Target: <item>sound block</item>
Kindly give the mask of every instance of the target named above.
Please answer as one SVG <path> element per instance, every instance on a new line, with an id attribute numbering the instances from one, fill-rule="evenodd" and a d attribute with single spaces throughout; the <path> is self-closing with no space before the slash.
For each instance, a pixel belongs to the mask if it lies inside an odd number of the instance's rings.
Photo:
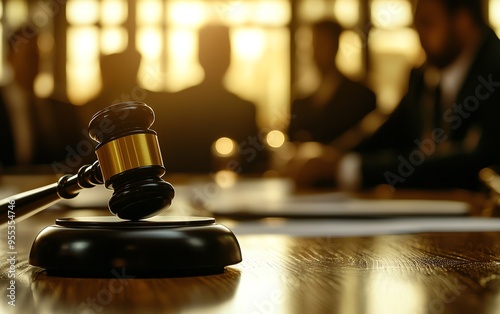
<path id="1" fill-rule="evenodd" d="M 35 239 L 30 252 L 29 264 L 46 269 L 47 275 L 71 277 L 111 277 L 118 271 L 124 271 L 128 276 L 143 277 L 169 277 L 202 275 L 222 273 L 225 266 L 238 263 L 242 260 L 240 247 L 234 234 L 226 227 L 216 223 L 214 218 L 194 217 L 176 217 L 160 216 L 138 221 L 125 221 L 113 216 L 105 217 L 62 218 L 56 220 L 55 225 L 49 226 L 42 230 Z"/>

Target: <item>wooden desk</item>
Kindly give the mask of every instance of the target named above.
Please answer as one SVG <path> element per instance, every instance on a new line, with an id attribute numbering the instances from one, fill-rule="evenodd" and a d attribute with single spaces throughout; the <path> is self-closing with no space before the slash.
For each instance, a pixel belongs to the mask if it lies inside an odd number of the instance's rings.
<path id="1" fill-rule="evenodd" d="M 287 236 L 251 235 L 239 237 L 244 262 L 227 268 L 223 274 L 202 277 L 131 279 L 124 268 L 111 273 L 112 279 L 63 278 L 47 276 L 42 269 L 29 266 L 27 262 L 30 246 L 36 234 L 46 226 L 52 224 L 57 217 L 74 216 L 109 215 L 104 210 L 72 211 L 62 209 L 45 211 L 17 225 L 16 296 L 15 308 L 7 304 L 9 262 L 6 253 L 6 230 L 0 230 L 0 292 L 0 313 L 221 313 L 226 314 L 239 313 L 305 313 L 421 314 L 432 313 L 497 313 L 500 306 L 500 233 L 443 233 L 336 238 L 332 237 L 298 238 Z M 458 198 L 465 197 L 465 193 L 458 193 Z M 443 199 L 437 194 L 430 198 Z"/>
<path id="2" fill-rule="evenodd" d="M 7 306 L 6 290 L 9 285 L 7 278 L 9 263 L 6 256 L 5 240 L 1 241 L 0 273 L 1 313 L 240 313 L 448 313 L 497 313 L 500 303 L 500 233 L 445 233 L 339 238 L 294 238 L 286 236 L 239 236 L 244 259 L 242 263 L 227 268 L 223 274 L 202 277 L 141 279 L 129 279 L 126 270 L 117 270 L 112 279 L 94 279 L 49 277 L 42 270 L 28 265 L 27 260 L 31 240 L 42 227 L 52 223 L 54 218 L 64 214 L 75 215 L 71 212 L 46 211 L 18 224 L 19 238 L 23 240 L 19 247 L 16 265 L 16 307 Z M 79 215 L 89 215 L 88 211 Z"/>

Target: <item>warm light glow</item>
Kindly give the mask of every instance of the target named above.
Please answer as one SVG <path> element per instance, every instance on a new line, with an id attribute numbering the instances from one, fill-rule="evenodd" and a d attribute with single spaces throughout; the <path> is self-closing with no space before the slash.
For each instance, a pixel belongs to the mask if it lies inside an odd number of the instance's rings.
<path id="1" fill-rule="evenodd" d="M 67 2 L 66 11 L 67 19 L 70 24 L 92 24 L 97 22 L 99 15 L 99 6 L 97 1 L 93 0 L 72 0 Z"/>
<path id="2" fill-rule="evenodd" d="M 169 43 L 170 51 L 173 57 L 177 59 L 187 55 L 193 54 L 197 48 L 197 38 L 196 33 L 192 31 L 187 29 L 177 29 L 169 32 Z"/>
<path id="3" fill-rule="evenodd" d="M 237 24 L 241 24 L 247 21 L 251 21 L 251 15 L 255 8 L 255 3 L 240 1 L 236 1 L 217 1 L 211 2 L 212 7 L 214 12 L 216 16 L 211 18 L 221 21 L 224 21 L 231 25 Z"/>
<path id="4" fill-rule="evenodd" d="M 123 0 L 103 0 L 101 4 L 101 23 L 104 25 L 117 25 L 122 24 L 126 20 L 127 16 L 127 3 Z"/>
<path id="5" fill-rule="evenodd" d="M 403 27 L 411 25 L 413 20 L 411 3 L 408 1 L 386 0 L 373 0 L 371 7 L 371 16 L 374 26 L 381 28 L 392 28 Z"/>
<path id="6" fill-rule="evenodd" d="M 272 25 L 285 25 L 290 20 L 291 16 L 290 3 L 283 1 L 265 1 L 258 3 L 255 18 L 255 22 L 263 24 Z"/>
<path id="7" fill-rule="evenodd" d="M 48 97 L 52 94 L 54 86 L 54 83 L 52 75 L 48 73 L 40 73 L 36 78 L 36 79 L 34 83 L 34 88 L 35 94 L 39 97 L 44 98 Z"/>
<path id="8" fill-rule="evenodd" d="M 306 142 L 298 145 L 296 152 L 297 155 L 299 159 L 309 159 L 316 158 L 322 156 L 323 152 L 323 145 L 317 142 Z"/>
<path id="9" fill-rule="evenodd" d="M 236 150 L 236 146 L 235 142 L 231 139 L 226 137 L 221 137 L 223 138 L 220 138 L 215 142 L 214 147 L 216 153 L 222 156 L 228 156 L 232 155 L 235 151 Z"/>
<path id="10" fill-rule="evenodd" d="M 254 59 L 258 59 L 262 54 L 264 49 L 265 43 L 264 33 L 262 29 L 256 28 L 241 28 L 236 30 L 235 29 L 234 40 L 234 49 L 237 55 L 244 59 L 250 60 Z"/>
<path id="11" fill-rule="evenodd" d="M 73 61 L 79 63 L 84 63 L 93 62 L 99 59 L 98 35 L 98 31 L 97 27 L 90 26 L 88 27 L 72 27 L 68 28 L 67 34 L 68 48 L 68 60 Z"/>
<path id="12" fill-rule="evenodd" d="M 334 12 L 335 16 L 339 23 L 346 27 L 350 27 L 354 26 L 358 22 L 359 16 L 359 0 L 336 0 L 334 6 Z"/>
<path id="13" fill-rule="evenodd" d="M 214 179 L 217 184 L 218 185 L 223 188 L 228 188 L 233 187 L 237 180 L 237 175 L 234 171 L 226 170 L 220 170 L 222 171 L 217 171 L 215 174 Z"/>
<path id="14" fill-rule="evenodd" d="M 161 53 L 163 45 L 162 42 L 163 42 L 161 34 L 161 29 L 158 27 L 147 26 L 149 27 L 144 27 L 138 30 L 137 35 L 138 38 L 137 43 L 137 49 L 147 58 L 151 58 L 158 57 Z"/>
<path id="15" fill-rule="evenodd" d="M 162 5 L 161 0 L 140 0 L 137 4 L 137 21 L 139 25 L 154 24 L 161 23 L 162 19 L 162 11 L 163 6 Z"/>
<path id="16" fill-rule="evenodd" d="M 67 33 L 67 46 L 68 44 L 67 56 L 68 62 L 66 67 L 68 84 L 68 96 L 71 102 L 78 105 L 83 104 L 96 95 L 100 88 L 99 50 L 98 44 L 99 36 L 98 28 L 94 26 L 89 26 L 85 27 L 69 27 Z"/>
<path id="17" fill-rule="evenodd" d="M 269 146 L 273 148 L 278 148 L 282 146 L 284 144 L 286 139 L 284 133 L 278 130 L 274 130 L 270 132 L 269 132 L 266 137 L 266 141 Z"/>
<path id="18" fill-rule="evenodd" d="M 168 31 L 167 35 L 168 45 L 168 50 L 167 54 L 169 57 L 167 66 L 168 70 L 167 77 L 168 90 L 173 92 L 199 83 L 203 77 L 203 71 L 198 62 L 197 53 L 198 49 L 197 38 L 197 31 L 190 28 L 178 28 Z"/>
<path id="19" fill-rule="evenodd" d="M 169 2 L 167 10 L 169 20 L 177 25 L 192 26 L 198 26 L 202 24 L 205 20 L 205 14 L 204 5 L 202 2 L 192 1 L 177 1 L 175 2 Z"/>
<path id="20" fill-rule="evenodd" d="M 339 69 L 346 75 L 354 78 L 358 78 L 362 76 L 364 68 L 363 67 L 362 49 L 364 44 L 361 38 L 358 33 L 349 30 L 342 33 L 339 40 L 339 51 L 336 58 L 336 63 Z"/>
<path id="21" fill-rule="evenodd" d="M 147 90 L 160 92 L 164 91 L 165 85 L 165 71 L 160 68 L 159 62 L 158 58 L 154 58 L 150 59 L 143 57 L 140 64 L 138 72 L 138 81 L 141 87 Z"/>
<path id="22" fill-rule="evenodd" d="M 299 16 L 302 20 L 307 21 L 312 21 L 320 19 L 324 17 L 326 10 L 326 5 L 325 1 L 321 0 L 309 0 L 307 1 L 301 1 L 298 10 Z"/>
<path id="23" fill-rule="evenodd" d="M 101 87 L 101 80 L 98 62 L 95 62 L 87 64 L 68 64 L 66 68 L 67 69 L 68 91 L 68 95 L 70 102 L 76 105 L 83 105 L 95 96 L 97 95 Z M 86 88 L 82 88 L 83 85 Z"/>
<path id="24" fill-rule="evenodd" d="M 10 28 L 15 29 L 19 27 L 27 20 L 28 14 L 28 4 L 24 1 L 6 1 L 5 4 L 6 9 L 5 15 L 8 16 L 7 22 L 8 22 Z"/>
<path id="25" fill-rule="evenodd" d="M 429 298 L 428 287 L 432 284 L 425 280 L 408 280 L 408 276 L 402 272 L 395 271 L 393 268 L 393 262 L 387 259 L 382 258 L 375 263 L 371 269 L 366 272 L 366 276 L 363 283 L 366 287 L 367 291 L 363 312 L 367 314 L 388 313 L 404 313 L 421 314 L 433 312 L 445 304 L 440 297 L 445 295 L 444 291 L 452 287 L 453 283 L 445 284 L 445 288 L 442 293 L 439 290 L 436 298 Z M 375 253 L 376 256 L 390 256 L 390 254 L 398 254 L 401 261 L 412 257 L 414 253 L 411 248 L 400 247 L 394 250 L 394 243 L 383 240 L 375 239 L 371 244 L 371 248 Z M 352 288 L 359 293 L 359 282 L 354 282 Z M 346 305 L 358 304 L 353 300 L 348 300 L 352 302 L 345 302 Z M 438 299 L 438 303 L 433 301 Z M 415 239 L 409 239 L 410 242 Z M 345 293 L 348 295 L 349 291 Z"/>
<path id="26" fill-rule="evenodd" d="M 370 32 L 370 48 L 373 52 L 382 53 L 405 54 L 410 59 L 416 59 L 420 52 L 421 48 L 418 35 L 414 29 L 407 28 L 396 30 L 391 30 L 375 29 Z"/>
<path id="27" fill-rule="evenodd" d="M 101 50 L 103 54 L 108 54 L 117 53 L 122 51 L 126 48 L 127 42 L 127 32 L 125 28 L 119 27 L 107 27 L 102 29 L 101 36 Z"/>
<path id="28" fill-rule="evenodd" d="M 500 29 L 500 0 L 490 0 L 489 3 L 489 19 L 491 24 L 496 27 Z M 500 33 L 500 32 L 496 32 L 499 33 Z"/>

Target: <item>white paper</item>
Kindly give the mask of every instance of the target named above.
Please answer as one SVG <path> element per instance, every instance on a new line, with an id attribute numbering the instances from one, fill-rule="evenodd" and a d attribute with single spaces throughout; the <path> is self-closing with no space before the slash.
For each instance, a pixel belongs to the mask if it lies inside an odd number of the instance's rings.
<path id="1" fill-rule="evenodd" d="M 276 220 L 244 222 L 239 222 L 234 224 L 228 225 L 236 235 L 261 234 L 275 234 L 306 237 L 338 237 L 361 236 L 368 236 L 390 234 L 404 234 L 428 232 L 485 232 L 500 231 L 500 218 L 462 217 L 436 217 L 432 218 L 405 218 L 383 219 L 341 219 L 303 220 Z"/>

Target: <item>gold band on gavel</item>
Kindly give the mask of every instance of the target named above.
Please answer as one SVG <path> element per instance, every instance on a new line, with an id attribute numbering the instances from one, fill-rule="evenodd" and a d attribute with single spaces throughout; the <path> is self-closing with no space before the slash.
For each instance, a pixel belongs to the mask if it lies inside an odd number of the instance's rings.
<path id="1" fill-rule="evenodd" d="M 97 155 L 104 180 L 106 181 L 116 174 L 143 166 L 158 165 L 163 166 L 163 163 L 156 134 L 146 133 L 142 133 L 125 136 L 111 141 L 96 150 Z"/>

